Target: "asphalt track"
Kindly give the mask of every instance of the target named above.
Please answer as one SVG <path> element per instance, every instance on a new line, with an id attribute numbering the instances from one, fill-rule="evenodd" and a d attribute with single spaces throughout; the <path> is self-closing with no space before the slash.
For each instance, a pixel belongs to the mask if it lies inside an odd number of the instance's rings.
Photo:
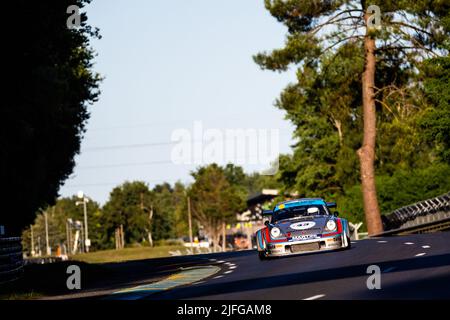
<path id="1" fill-rule="evenodd" d="M 450 232 L 369 239 L 353 242 L 350 250 L 302 255 L 275 259 L 267 261 L 260 261 L 255 252 L 250 251 L 233 253 L 222 260 L 208 262 L 221 266 L 221 272 L 198 283 L 148 295 L 143 299 L 203 299 L 232 300 L 277 299 L 286 300 L 311 299 L 450 299 Z M 381 270 L 381 289 L 368 290 L 366 282 L 369 276 L 366 269 L 371 265 L 378 265 Z"/>
<path id="2" fill-rule="evenodd" d="M 171 299 L 234 300 L 323 300 L 420 299 L 450 299 L 450 231 L 430 234 L 373 238 L 352 242 L 351 250 L 306 254 L 260 261 L 253 250 L 246 251 L 174 257 L 136 261 L 104 266 L 108 271 L 105 277 L 79 293 L 45 298 L 66 299 L 79 299 L 160 300 Z M 381 289 L 368 290 L 367 285 L 368 275 L 367 268 L 371 265 L 378 265 L 381 271 Z"/>

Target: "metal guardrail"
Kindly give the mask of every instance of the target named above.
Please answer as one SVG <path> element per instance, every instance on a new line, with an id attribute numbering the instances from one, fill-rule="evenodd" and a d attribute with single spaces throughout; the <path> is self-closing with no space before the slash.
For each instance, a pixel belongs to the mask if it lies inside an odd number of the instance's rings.
<path id="1" fill-rule="evenodd" d="M 382 217 L 385 231 L 381 235 L 396 234 L 419 233 L 430 232 L 450 228 L 450 192 L 440 196 L 415 203 L 398 209 L 389 214 Z"/>
<path id="2" fill-rule="evenodd" d="M 0 285 L 17 280 L 22 276 L 23 272 L 23 260 L 22 251 L 21 238 L 17 237 L 13 237 L 5 238 L 0 237 Z"/>

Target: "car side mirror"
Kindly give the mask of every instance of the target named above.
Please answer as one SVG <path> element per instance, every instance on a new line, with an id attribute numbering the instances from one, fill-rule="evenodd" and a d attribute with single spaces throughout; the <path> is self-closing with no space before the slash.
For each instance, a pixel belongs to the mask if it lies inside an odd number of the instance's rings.
<path id="1" fill-rule="evenodd" d="M 339 215 L 339 212 L 338 211 L 334 211 L 333 215 L 336 217 L 340 216 Z"/>

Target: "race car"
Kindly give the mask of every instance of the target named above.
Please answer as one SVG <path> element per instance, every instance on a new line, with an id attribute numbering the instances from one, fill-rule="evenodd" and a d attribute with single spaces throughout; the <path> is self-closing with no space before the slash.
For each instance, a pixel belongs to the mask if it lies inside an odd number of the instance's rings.
<path id="1" fill-rule="evenodd" d="M 270 216 L 270 221 L 265 222 L 266 227 L 261 229 L 256 232 L 256 238 L 258 254 L 260 259 L 283 256 L 315 252 L 350 248 L 351 244 L 348 223 L 347 219 L 338 218 L 338 213 L 329 210 L 336 207 L 336 203 L 332 202 L 326 202 L 320 198 L 304 198 L 300 199 L 287 201 L 277 204 L 273 210 L 267 210 L 263 211 L 263 215 Z"/>

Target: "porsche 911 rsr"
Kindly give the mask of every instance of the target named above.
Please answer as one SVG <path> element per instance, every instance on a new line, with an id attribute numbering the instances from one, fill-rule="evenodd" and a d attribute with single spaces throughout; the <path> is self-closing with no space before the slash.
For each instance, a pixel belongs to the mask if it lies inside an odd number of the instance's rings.
<path id="1" fill-rule="evenodd" d="M 347 219 L 339 218 L 337 212 L 331 213 L 330 208 L 336 207 L 336 203 L 327 203 L 323 199 L 317 198 L 311 199 L 307 198 L 288 201 L 277 204 L 273 210 L 268 211 L 264 211 L 263 215 L 270 216 L 270 221 L 265 222 L 266 227 L 257 231 L 256 236 L 258 252 L 260 258 L 274 257 L 314 252 L 334 250 L 346 248 L 350 248 L 351 244 Z"/>

